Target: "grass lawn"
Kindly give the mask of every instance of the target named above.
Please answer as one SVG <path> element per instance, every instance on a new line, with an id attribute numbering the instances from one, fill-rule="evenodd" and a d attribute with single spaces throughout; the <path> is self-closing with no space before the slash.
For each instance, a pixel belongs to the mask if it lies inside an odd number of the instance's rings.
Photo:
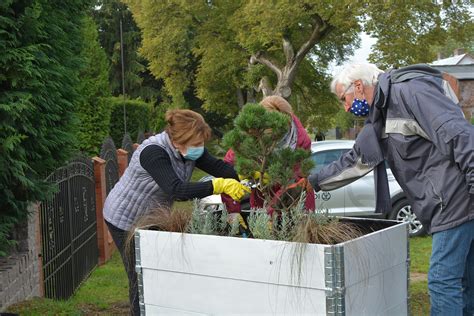
<path id="1" fill-rule="evenodd" d="M 430 307 L 427 283 L 427 275 L 429 267 L 429 261 L 431 254 L 431 247 L 432 239 L 429 235 L 425 237 L 421 237 L 411 238 L 410 243 L 410 257 L 411 263 L 410 270 L 411 274 L 410 291 L 410 309 L 412 315 L 430 315 Z"/>
<path id="2" fill-rule="evenodd" d="M 128 315 L 128 283 L 126 275 L 119 253 L 115 252 L 111 259 L 108 263 L 95 269 L 89 278 L 82 285 L 71 299 L 64 301 L 56 301 L 51 299 L 41 298 L 37 298 L 20 303 L 9 307 L 8 312 L 17 313 L 21 315 Z"/>

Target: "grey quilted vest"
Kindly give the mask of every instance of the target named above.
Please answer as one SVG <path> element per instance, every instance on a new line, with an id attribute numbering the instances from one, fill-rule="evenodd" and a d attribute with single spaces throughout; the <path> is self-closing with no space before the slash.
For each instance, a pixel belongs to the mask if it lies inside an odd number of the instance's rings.
<path id="1" fill-rule="evenodd" d="M 140 154 L 144 148 L 150 145 L 157 145 L 165 149 L 169 155 L 173 169 L 181 180 L 186 182 L 190 180 L 195 162 L 190 160 L 183 160 L 181 156 L 171 143 L 169 136 L 166 132 L 152 136 L 143 142 L 134 153 L 128 167 L 121 178 L 108 195 L 104 207 L 104 219 L 120 229 L 128 231 L 132 228 L 137 219 L 146 214 L 148 210 L 161 207 L 170 208 L 173 202 L 170 196 L 164 192 L 144 168 L 140 165 Z"/>

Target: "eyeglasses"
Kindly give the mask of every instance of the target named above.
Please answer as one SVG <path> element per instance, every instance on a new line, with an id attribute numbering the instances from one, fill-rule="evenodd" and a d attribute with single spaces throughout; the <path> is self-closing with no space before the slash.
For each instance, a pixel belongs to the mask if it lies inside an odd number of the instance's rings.
<path id="1" fill-rule="evenodd" d="M 340 101 L 344 103 L 345 101 L 346 94 L 347 94 L 349 89 L 353 86 L 354 83 L 352 82 L 345 90 L 341 96 L 339 98 Z"/>

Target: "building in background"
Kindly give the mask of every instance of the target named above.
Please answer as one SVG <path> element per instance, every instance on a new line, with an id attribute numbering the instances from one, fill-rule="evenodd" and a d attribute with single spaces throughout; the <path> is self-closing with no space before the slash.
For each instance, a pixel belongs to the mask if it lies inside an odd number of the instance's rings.
<path id="1" fill-rule="evenodd" d="M 461 106 L 466 118 L 470 121 L 474 118 L 474 57 L 467 53 L 463 53 L 463 51 L 458 49 L 454 51 L 454 56 L 434 61 L 431 65 L 434 68 L 442 72 L 444 77 L 450 84 L 459 99 L 460 106 Z"/>

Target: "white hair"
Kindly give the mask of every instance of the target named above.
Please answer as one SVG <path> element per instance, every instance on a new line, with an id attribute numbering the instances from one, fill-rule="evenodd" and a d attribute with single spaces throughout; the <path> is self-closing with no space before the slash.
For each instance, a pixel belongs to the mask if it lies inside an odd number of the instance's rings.
<path id="1" fill-rule="evenodd" d="M 337 75 L 333 79 L 330 87 L 332 92 L 336 94 L 336 85 L 338 84 L 342 85 L 345 91 L 353 82 L 360 79 L 365 86 L 375 86 L 378 81 L 378 77 L 383 71 L 373 64 L 367 63 L 362 63 L 360 64 L 351 64 L 346 67 Z"/>

